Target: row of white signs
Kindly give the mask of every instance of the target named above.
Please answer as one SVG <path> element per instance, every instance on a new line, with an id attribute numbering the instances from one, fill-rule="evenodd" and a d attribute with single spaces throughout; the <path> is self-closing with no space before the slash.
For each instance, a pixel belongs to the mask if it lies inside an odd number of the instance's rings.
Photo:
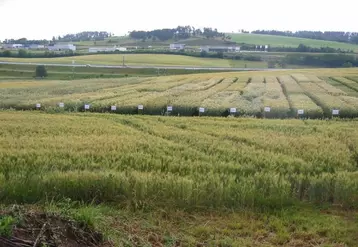
<path id="1" fill-rule="evenodd" d="M 332 115 L 339 115 L 339 111 L 338 109 L 334 109 L 333 111 L 332 109 Z M 302 109 L 297 110 L 297 112 L 298 115 L 302 115 L 304 114 L 304 110 Z M 230 113 L 236 113 L 238 109 L 234 108 L 230 108 Z M 89 104 L 85 104 L 83 108 L 87 110 L 90 109 L 90 105 Z M 173 107 L 171 106 L 167 106 L 167 110 L 168 112 L 173 111 Z M 264 112 L 270 112 L 271 110 L 271 108 L 269 107 L 265 107 L 264 110 Z M 204 113 L 206 108 L 200 107 L 199 110 L 200 113 Z M 142 105 L 138 105 L 138 110 L 143 110 L 144 108 L 144 106 Z M 111 110 L 114 111 L 118 110 L 117 109 L 117 107 L 115 106 L 111 106 Z M 58 103 L 59 107 L 64 108 L 64 103 Z M 37 103 L 39 104 L 36 104 L 36 108 L 41 108 L 41 104 Z"/>

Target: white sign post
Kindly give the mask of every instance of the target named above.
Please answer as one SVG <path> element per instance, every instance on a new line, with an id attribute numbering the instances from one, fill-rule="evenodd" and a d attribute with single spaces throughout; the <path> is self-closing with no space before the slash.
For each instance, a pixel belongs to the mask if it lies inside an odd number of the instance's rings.
<path id="1" fill-rule="evenodd" d="M 168 112 L 172 112 L 173 108 L 172 106 L 167 106 L 167 110 Z"/>
<path id="2" fill-rule="evenodd" d="M 144 106 L 142 105 L 138 105 L 138 110 L 143 110 L 144 108 Z"/>
<path id="3" fill-rule="evenodd" d="M 237 109 L 235 108 L 230 108 L 230 113 L 236 113 L 237 111 Z"/>
<path id="4" fill-rule="evenodd" d="M 116 111 L 117 109 L 118 108 L 114 105 L 115 106 L 111 106 L 111 111 Z"/>
<path id="5" fill-rule="evenodd" d="M 304 110 L 303 109 L 299 109 L 298 111 L 297 109 L 297 114 L 299 115 L 303 115 L 304 114 Z"/>
<path id="6" fill-rule="evenodd" d="M 266 118 L 266 113 L 270 113 L 271 112 L 271 108 L 266 106 L 265 108 L 264 106 L 264 112 L 263 117 Z"/>
<path id="7" fill-rule="evenodd" d="M 90 105 L 89 104 L 85 104 L 84 107 L 85 110 L 89 110 L 90 109 Z"/>
<path id="8" fill-rule="evenodd" d="M 37 109 L 41 108 L 41 104 L 39 103 L 37 103 L 36 106 Z"/>
<path id="9" fill-rule="evenodd" d="M 199 114 L 197 115 L 201 116 L 201 114 L 205 112 L 205 108 L 201 107 L 199 107 L 198 111 L 199 109 Z"/>
<path id="10" fill-rule="evenodd" d="M 64 103 L 62 102 L 60 102 L 59 105 L 60 108 L 64 108 Z"/>
<path id="11" fill-rule="evenodd" d="M 332 115 L 336 115 L 335 116 L 339 115 L 340 111 L 341 110 L 335 109 L 332 110 Z"/>

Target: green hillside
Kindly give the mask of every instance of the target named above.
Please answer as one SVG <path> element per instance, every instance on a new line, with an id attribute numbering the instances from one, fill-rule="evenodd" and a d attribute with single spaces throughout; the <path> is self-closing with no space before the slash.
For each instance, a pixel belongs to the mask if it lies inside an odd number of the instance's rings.
<path id="1" fill-rule="evenodd" d="M 113 37 L 106 39 L 102 41 L 90 41 L 74 42 L 75 45 L 79 46 L 79 49 L 84 48 L 95 46 L 115 46 L 113 45 L 122 46 L 131 46 L 146 47 L 150 46 L 157 47 L 164 47 L 162 46 L 168 47 L 172 43 L 182 43 L 188 46 L 216 45 L 229 45 L 235 43 L 231 41 L 225 41 L 219 38 L 208 39 L 201 37 L 196 37 L 178 41 L 174 40 L 161 41 L 157 40 L 153 41 L 154 40 L 147 40 L 145 41 L 132 39 L 126 35 L 121 37 Z"/>
<path id="2" fill-rule="evenodd" d="M 127 36 L 117 37 L 112 37 L 102 41 L 92 42 L 94 41 L 75 42 L 75 44 L 81 47 L 86 48 L 90 46 L 112 46 L 116 45 L 127 46 L 137 46 L 141 47 L 154 46 L 167 46 L 172 43 L 176 42 L 183 43 L 189 46 L 214 45 L 228 45 L 236 43 L 242 43 L 258 45 L 270 45 L 273 47 L 297 47 L 300 43 L 308 46 L 317 48 L 324 47 L 338 48 L 347 50 L 349 49 L 358 52 L 358 45 L 351 44 L 339 42 L 319 40 L 290 37 L 278 36 L 272 35 L 250 34 L 235 34 L 227 34 L 232 37 L 232 41 L 224 41 L 220 39 L 192 38 L 186 40 L 174 41 L 176 40 L 160 41 L 146 40 L 145 42 L 138 40 L 132 39 Z"/>
<path id="3" fill-rule="evenodd" d="M 243 43 L 259 45 L 270 45 L 274 47 L 297 47 L 300 43 L 311 47 L 321 48 L 319 47 L 329 47 L 339 49 L 337 48 L 346 49 L 351 49 L 358 53 L 358 45 L 351 44 L 339 42 L 327 41 L 301 38 L 270 35 L 252 34 L 248 34 L 245 33 L 241 34 L 230 34 L 232 41 L 239 43 Z"/>

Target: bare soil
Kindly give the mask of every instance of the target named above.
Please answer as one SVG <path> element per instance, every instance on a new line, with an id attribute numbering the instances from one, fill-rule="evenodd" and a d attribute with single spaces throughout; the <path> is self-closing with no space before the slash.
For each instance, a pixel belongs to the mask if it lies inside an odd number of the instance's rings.
<path id="1" fill-rule="evenodd" d="M 51 247 L 86 247 L 90 246 L 95 247 L 107 247 L 114 246 L 110 243 L 105 241 L 103 235 L 100 233 L 95 231 L 89 227 L 69 219 L 66 219 L 58 215 L 38 212 L 27 212 L 26 214 L 22 215 L 18 223 L 13 228 L 11 237 L 0 237 L 0 247 L 44 247 L 42 246 Z M 5 212 L 1 212 L 1 215 L 10 215 Z"/>

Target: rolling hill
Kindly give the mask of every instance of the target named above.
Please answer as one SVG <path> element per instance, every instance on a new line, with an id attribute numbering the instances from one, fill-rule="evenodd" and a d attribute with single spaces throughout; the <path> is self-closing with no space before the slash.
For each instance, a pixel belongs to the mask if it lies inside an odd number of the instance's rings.
<path id="1" fill-rule="evenodd" d="M 171 40 L 166 41 L 150 40 L 144 41 L 132 39 L 127 36 L 116 37 L 112 37 L 103 41 L 99 41 L 95 42 L 91 41 L 75 42 L 79 49 L 84 49 L 90 46 L 128 46 L 149 47 L 147 46 L 159 47 L 168 46 L 172 43 L 182 43 L 188 46 L 218 45 L 230 45 L 246 43 L 246 44 L 263 45 L 269 45 L 273 47 L 296 47 L 301 44 L 316 48 L 325 47 L 329 47 L 337 49 L 352 50 L 358 53 L 358 45 L 339 42 L 319 40 L 280 36 L 255 34 L 234 33 L 228 34 L 232 37 L 231 41 L 219 39 L 191 38 L 179 41 Z"/>

